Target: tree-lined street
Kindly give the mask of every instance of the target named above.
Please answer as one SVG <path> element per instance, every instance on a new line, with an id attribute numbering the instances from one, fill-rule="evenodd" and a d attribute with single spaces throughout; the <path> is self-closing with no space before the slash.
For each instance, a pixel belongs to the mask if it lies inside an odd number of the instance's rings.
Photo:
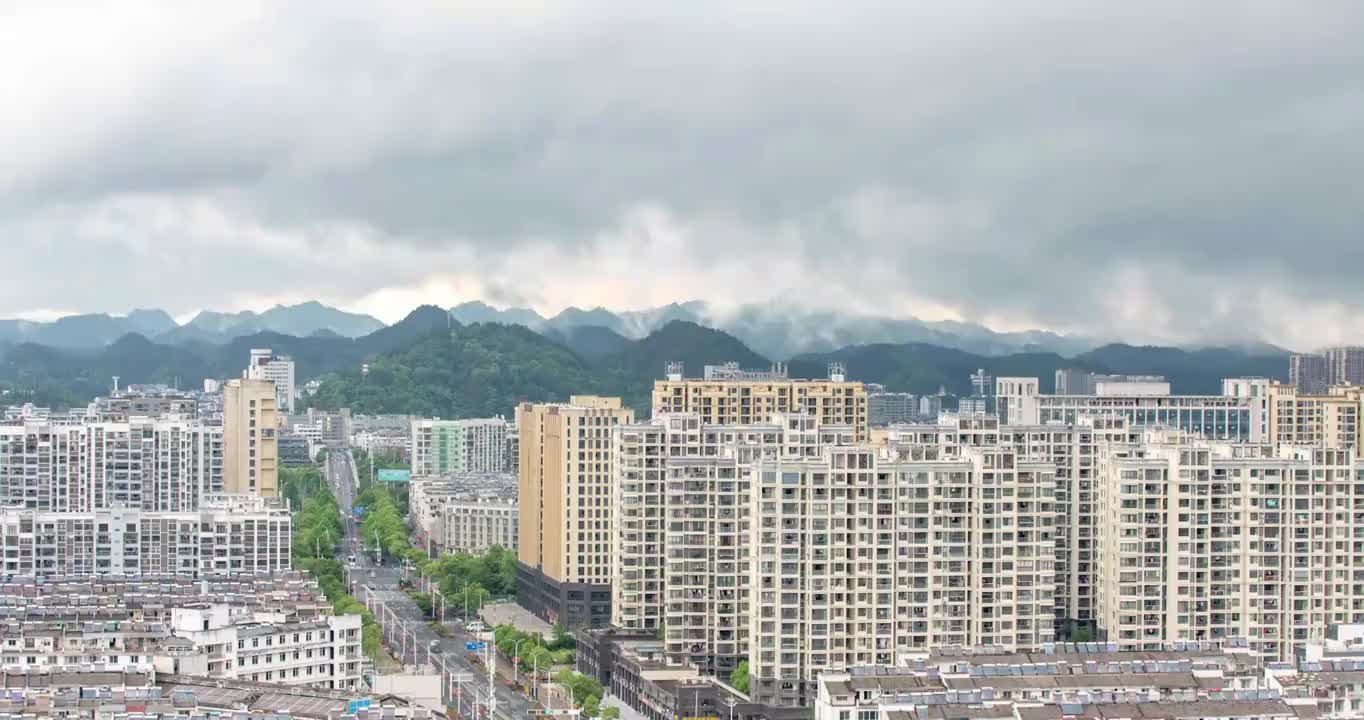
<path id="1" fill-rule="evenodd" d="M 381 628 L 384 643 L 405 666 L 430 665 L 443 676 L 445 696 L 452 705 L 458 703 L 461 718 L 487 718 L 489 691 L 486 652 L 466 650 L 468 643 L 483 642 L 492 647 L 492 631 L 476 636 L 466 631 L 462 605 L 447 602 L 444 627 L 447 637 L 436 631 L 427 615 L 401 587 L 403 579 L 419 582 L 414 568 L 405 568 L 399 560 L 391 558 L 376 560 L 376 553 L 363 551 L 359 525 L 354 516 L 353 504 L 360 491 L 353 461 L 348 451 L 335 451 L 328 454 L 326 473 L 341 512 L 345 514 L 343 554 L 356 557 L 345 569 L 346 585 L 350 593 L 368 608 Z M 507 720 L 526 718 L 534 705 L 524 694 L 504 684 L 512 679 L 510 660 L 498 658 L 498 679 L 491 686 L 496 701 L 493 716 Z"/>

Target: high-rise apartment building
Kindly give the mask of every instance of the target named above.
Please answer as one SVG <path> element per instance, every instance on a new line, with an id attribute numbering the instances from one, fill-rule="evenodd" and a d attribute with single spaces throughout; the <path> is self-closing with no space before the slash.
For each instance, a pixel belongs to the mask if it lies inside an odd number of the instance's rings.
<path id="1" fill-rule="evenodd" d="M 1267 385 L 1267 442 L 1280 445 L 1359 450 L 1364 444 L 1364 389 L 1358 386 L 1340 385 L 1332 386 L 1326 394 L 1305 394 L 1294 385 L 1272 382 Z"/>
<path id="2" fill-rule="evenodd" d="M 1316 354 L 1296 354 L 1289 357 L 1289 383 L 1305 394 L 1324 394 L 1329 386 L 1327 359 L 1324 355 Z"/>
<path id="3" fill-rule="evenodd" d="M 946 457 L 959 456 L 964 448 L 1006 448 L 1029 460 L 1041 460 L 1054 467 L 1056 483 L 1053 506 L 1055 511 L 1055 628 L 1058 638 L 1078 628 L 1095 628 L 1094 574 L 1097 540 L 1094 469 L 1098 448 L 1109 442 L 1135 442 L 1141 433 L 1120 416 L 1083 416 L 1076 424 L 1008 425 L 991 416 L 945 416 L 935 423 L 905 425 L 889 428 L 885 443 L 899 453 L 912 453 L 917 448 L 933 448 Z"/>
<path id="4" fill-rule="evenodd" d="M 905 659 L 939 643 L 986 643 L 1033 648 L 1054 638 L 1055 470 L 1050 463 L 1021 459 L 1011 447 L 961 448 L 954 454 L 923 447 L 889 451 L 856 443 L 850 425 L 822 425 L 805 414 L 774 415 L 767 423 L 706 426 L 695 412 L 658 416 L 650 423 L 622 426 L 616 431 L 617 481 L 613 505 L 615 625 L 641 631 L 663 628 L 666 656 L 724 678 L 741 660 L 748 660 L 755 700 L 784 705 L 808 703 L 814 678 L 825 669 Z"/>
<path id="5" fill-rule="evenodd" d="M 895 665 L 936 646 L 985 644 L 1010 649 L 1039 649 L 1054 638 L 1054 469 L 1045 462 L 1023 460 L 1009 449 L 966 449 L 960 458 L 886 457 L 872 447 L 831 448 L 819 457 L 760 466 L 753 478 L 749 585 L 754 601 L 748 616 L 750 692 L 755 701 L 780 705 L 807 705 L 815 701 L 818 675 L 828 670 L 875 664 Z"/>
<path id="6" fill-rule="evenodd" d="M 575 627 L 604 625 L 610 620 L 611 525 L 611 485 L 613 476 L 612 431 L 615 426 L 633 421 L 635 414 L 616 398 L 573 396 L 567 404 L 522 404 L 518 410 L 520 461 L 518 491 L 518 603 L 547 620 Z"/>
<path id="7" fill-rule="evenodd" d="M 787 378 L 784 371 L 758 374 L 712 373 L 708 379 L 685 379 L 679 362 L 668 367 L 667 379 L 655 382 L 652 397 L 652 414 L 696 412 L 707 425 L 739 425 L 764 422 L 775 413 L 806 413 L 823 424 L 841 424 L 853 427 L 858 441 L 865 441 L 869 436 L 868 399 L 863 383 L 847 380 L 842 365 L 832 365 L 828 380 L 800 380 Z"/>
<path id="8" fill-rule="evenodd" d="M 296 392 L 295 385 L 295 363 L 289 356 L 274 356 L 272 349 L 251 349 L 249 364 L 243 375 L 244 379 L 267 380 L 274 383 L 276 395 L 276 406 L 279 411 L 288 414 L 294 413 Z"/>
<path id="9" fill-rule="evenodd" d="M 665 641 L 670 657 L 687 660 L 713 675 L 727 676 L 747 654 L 752 470 L 761 461 L 817 456 L 821 447 L 852 444 L 854 432 L 849 425 L 821 426 L 807 415 L 775 415 L 766 422 L 747 425 L 703 425 L 696 412 L 657 416 L 648 422 L 621 426 L 614 436 L 616 481 L 613 485 L 613 625 L 642 632 L 667 627 Z"/>
<path id="10" fill-rule="evenodd" d="M 1356 538 L 1362 529 L 1358 496 L 1364 489 L 1364 474 L 1351 453 L 1341 450 L 1236 445 L 1181 438 L 1177 433 L 1151 430 L 1139 445 L 1109 445 L 1100 450 L 1098 466 L 1098 617 L 1102 638 L 1122 649 L 1150 649 L 1167 642 L 1247 638 L 1253 651 L 1269 661 L 1289 661 L 1309 642 L 1322 642 L 1330 624 L 1364 622 L 1364 587 L 1357 581 L 1364 572 L 1364 555 Z"/>
<path id="11" fill-rule="evenodd" d="M 509 424 L 501 417 L 454 420 L 418 419 L 411 421 L 411 435 L 412 471 L 415 476 L 434 476 L 459 473 L 505 472 L 512 470 L 507 467 L 508 454 L 507 449 Z"/>
<path id="12" fill-rule="evenodd" d="M 275 385 L 270 380 L 250 379 L 233 379 L 224 386 L 224 417 L 223 422 L 224 452 L 223 471 L 225 492 L 235 495 L 251 494 L 266 497 L 275 497 L 278 493 L 278 453 L 277 440 L 278 424 Z"/>
<path id="13" fill-rule="evenodd" d="M 30 420 L 20 424 L 0 425 L 0 504 L 43 511 L 92 511 L 113 508 L 133 508 L 151 511 L 196 511 L 203 497 L 224 492 L 223 428 L 191 420 L 138 418 L 123 422 L 61 423 L 49 420 Z"/>
<path id="14" fill-rule="evenodd" d="M 205 499 L 198 510 L 190 512 L 167 512 L 117 508 L 88 511 L 47 511 L 0 507 L 0 545 L 4 545 L 3 574 L 13 576 L 145 575 L 149 574 L 192 575 L 235 573 L 271 573 L 291 569 L 292 520 L 288 509 L 279 502 L 258 497 L 222 496 Z"/>

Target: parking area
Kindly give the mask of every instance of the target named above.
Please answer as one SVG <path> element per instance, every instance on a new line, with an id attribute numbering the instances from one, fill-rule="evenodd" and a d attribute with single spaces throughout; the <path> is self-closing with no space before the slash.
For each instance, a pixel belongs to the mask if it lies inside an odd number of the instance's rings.
<path id="1" fill-rule="evenodd" d="M 522 632 L 539 633 L 548 638 L 552 633 L 552 626 L 515 603 L 502 603 L 484 607 L 480 612 L 480 616 L 488 626 L 493 627 L 504 624 L 510 624 Z"/>

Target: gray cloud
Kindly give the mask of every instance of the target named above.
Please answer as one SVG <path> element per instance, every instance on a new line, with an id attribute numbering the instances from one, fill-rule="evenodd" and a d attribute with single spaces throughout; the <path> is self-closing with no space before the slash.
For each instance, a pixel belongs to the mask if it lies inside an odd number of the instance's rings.
<path id="1" fill-rule="evenodd" d="M 1363 259 L 1364 93 L 1364 8 L 1353 2 L 1034 2 L 1011 3 L 553 3 L 235 3 L 211 9 L 121 5 L 105 14 L 37 3 L 0 27 L 0 85 L 10 105 L 0 124 L 0 239 L 15 277 L 0 288 L 0 315 L 40 308 L 107 309 L 159 304 L 176 312 L 314 297 L 392 318 L 417 301 L 524 301 L 550 312 L 570 303 L 635 307 L 694 297 L 730 304 L 775 298 L 854 310 L 1167 340 L 1265 339 L 1299 347 L 1364 337 L 1364 293 L 1355 270 Z"/>

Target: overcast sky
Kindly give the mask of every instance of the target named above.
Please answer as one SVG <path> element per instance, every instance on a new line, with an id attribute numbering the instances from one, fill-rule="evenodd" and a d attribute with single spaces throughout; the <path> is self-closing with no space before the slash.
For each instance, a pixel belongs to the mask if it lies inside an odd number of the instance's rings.
<path id="1" fill-rule="evenodd" d="M 773 300 L 888 315 L 973 320 L 1001 329 L 1045 328 L 1154 341 L 1209 341 L 1258 337 L 1297 348 L 1364 337 L 1364 2 L 1217 0 L 937 2 L 357 2 L 71 3 L 18 1 L 0 8 L 0 318 L 159 306 L 181 316 L 201 308 L 238 310 L 312 298 L 393 321 L 421 302 L 449 305 L 473 298 L 555 312 L 567 305 L 636 308 L 695 298 L 726 305 Z"/>

